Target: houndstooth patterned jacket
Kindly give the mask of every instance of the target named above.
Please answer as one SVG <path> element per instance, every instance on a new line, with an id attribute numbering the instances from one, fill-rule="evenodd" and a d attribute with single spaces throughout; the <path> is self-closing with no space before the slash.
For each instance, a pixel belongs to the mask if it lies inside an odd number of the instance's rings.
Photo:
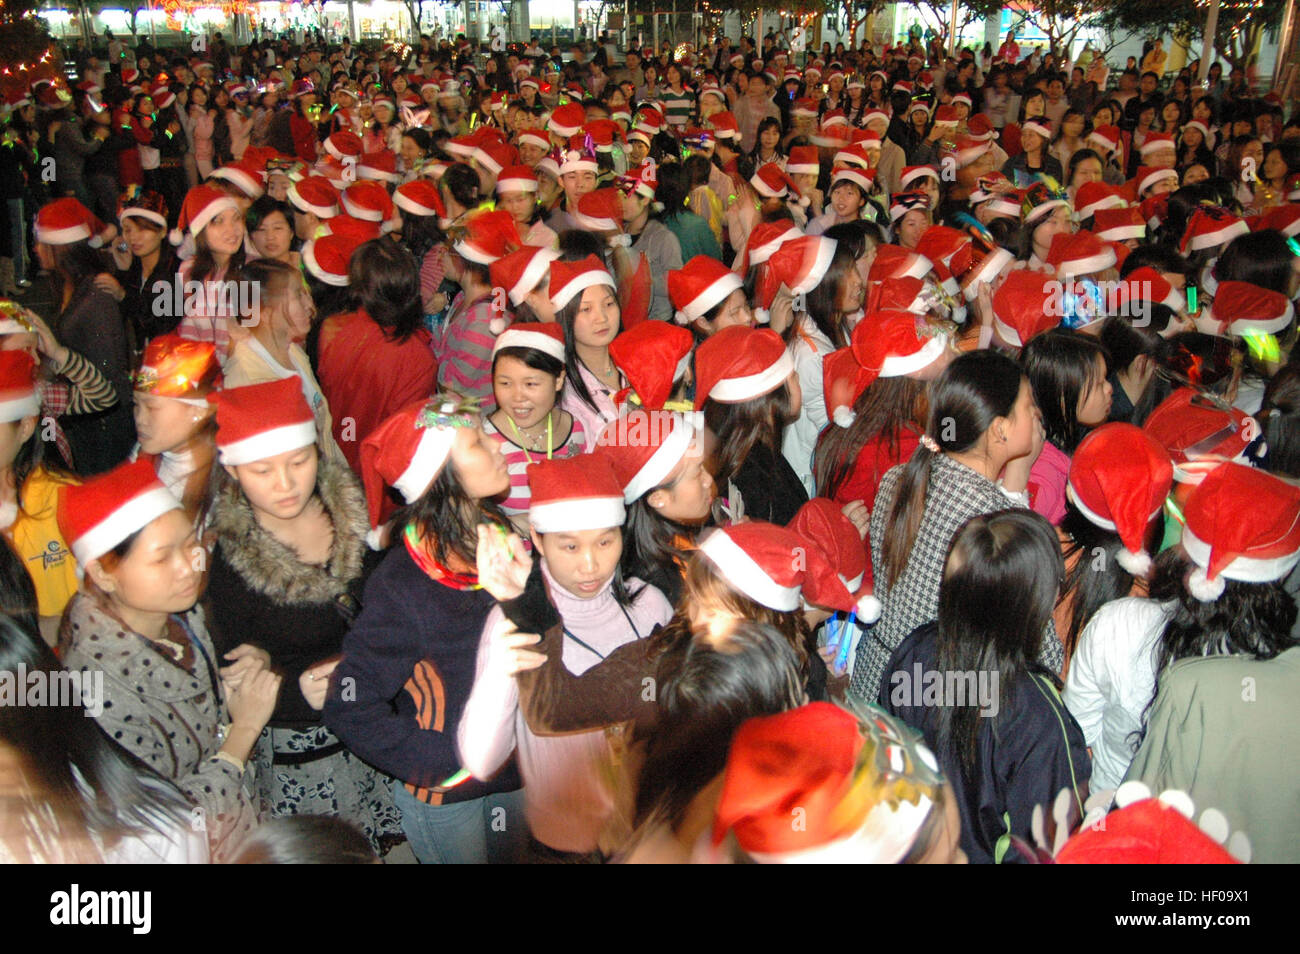
<path id="1" fill-rule="evenodd" d="M 870 533 L 873 565 L 876 569 L 875 594 L 883 604 L 882 618 L 864 635 L 857 650 L 850 692 L 866 701 L 875 703 L 891 652 L 915 629 L 938 618 L 939 589 L 949 547 L 958 529 L 971 517 L 1019 506 L 994 483 L 947 455 L 937 454 L 932 461 L 924 514 L 904 572 L 892 588 L 885 581 L 883 549 L 887 519 L 906 463 L 891 468 L 882 479 L 872 510 Z M 1059 673 L 1064 665 L 1064 651 L 1050 619 L 1039 660 L 1052 671 Z"/>

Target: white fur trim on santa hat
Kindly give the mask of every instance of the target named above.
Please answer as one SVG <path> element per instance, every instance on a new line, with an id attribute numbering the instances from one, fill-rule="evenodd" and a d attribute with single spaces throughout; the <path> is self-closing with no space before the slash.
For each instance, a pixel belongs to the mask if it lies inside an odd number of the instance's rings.
<path id="1" fill-rule="evenodd" d="M 495 189 L 498 195 L 509 192 L 538 192 L 539 184 L 536 179 L 524 178 L 510 178 L 508 179 L 498 179 Z"/>
<path id="2" fill-rule="evenodd" d="M 440 471 L 450 454 L 458 429 L 447 427 L 434 427 L 425 429 L 415 453 L 407 467 L 393 485 L 406 503 L 411 504 L 424 493 Z"/>
<path id="3" fill-rule="evenodd" d="M 587 271 L 581 272 L 551 296 L 554 307 L 558 311 L 570 302 L 574 296 L 591 287 L 598 285 L 617 287 L 608 272 L 603 269 L 594 269 Z"/>
<path id="4" fill-rule="evenodd" d="M 34 391 L 21 397 L 6 401 L 0 402 L 0 422 L 6 423 L 21 420 L 27 416 L 39 416 L 41 406 L 39 398 Z"/>
<path id="5" fill-rule="evenodd" d="M 723 301 L 734 291 L 741 288 L 744 284 L 741 278 L 736 272 L 727 272 L 704 289 L 677 313 L 679 323 L 687 323 L 701 318 L 711 309 Z"/>
<path id="6" fill-rule="evenodd" d="M 709 558 L 728 581 L 745 595 L 762 605 L 775 610 L 789 612 L 801 608 L 801 587 L 786 587 L 775 582 L 750 555 L 727 535 L 724 529 L 716 529 L 704 537 L 699 547 L 700 552 Z"/>
<path id="7" fill-rule="evenodd" d="M 757 373 L 739 377 L 723 378 L 714 385 L 707 398 L 722 403 L 738 403 L 756 398 L 775 390 L 794 372 L 795 368 L 792 356 L 787 349 L 772 365 Z"/>
<path id="8" fill-rule="evenodd" d="M 573 532 L 617 527 L 621 528 L 626 518 L 626 513 L 623 500 L 616 497 L 599 497 L 595 498 L 564 499 L 545 503 L 533 502 L 528 511 L 529 522 L 533 530 L 540 534 L 555 532 Z"/>
<path id="9" fill-rule="evenodd" d="M 119 216 L 119 221 L 129 218 L 140 218 L 160 226 L 166 229 L 168 223 L 165 217 L 155 211 L 139 207 L 128 207 L 123 210 Z"/>
<path id="10" fill-rule="evenodd" d="M 218 448 L 219 463 L 228 466 L 238 466 L 247 464 L 314 444 L 317 437 L 315 420 L 308 420 L 272 429 Z"/>
<path id="11" fill-rule="evenodd" d="M 1219 580 L 1228 579 L 1253 583 L 1271 582 L 1285 578 L 1300 560 L 1300 551 L 1278 557 L 1261 559 L 1238 556 L 1229 562 L 1218 574 Z M 1203 569 L 1210 563 L 1212 546 L 1201 539 L 1184 523 L 1181 540 L 1184 550 L 1202 572 L 1202 576 L 1210 585 L 1218 581 L 1209 579 Z"/>
<path id="12" fill-rule="evenodd" d="M 74 556 L 82 566 L 101 556 L 159 516 L 172 510 L 181 508 L 180 502 L 166 487 L 157 487 L 128 500 L 70 544 Z"/>
<path id="13" fill-rule="evenodd" d="M 948 346 L 948 337 L 940 334 L 932 337 L 918 350 L 908 355 L 890 355 L 883 360 L 879 375 L 882 378 L 901 377 L 913 374 L 927 367 L 943 355 Z"/>
<path id="14" fill-rule="evenodd" d="M 695 437 L 695 430 L 683 419 L 677 419 L 672 430 L 624 488 L 624 502 L 629 505 L 651 490 L 661 485 L 668 475 L 686 455 Z"/>
<path id="15" fill-rule="evenodd" d="M 826 273 L 837 249 L 838 244 L 836 240 L 822 237 L 817 244 L 817 256 L 803 279 L 794 286 L 788 286 L 793 294 L 807 294 L 819 285 Z"/>
<path id="16" fill-rule="evenodd" d="M 546 334 L 521 327 L 514 327 L 501 333 L 494 345 L 493 356 L 503 349 L 513 347 L 530 348 L 549 355 L 562 363 L 565 361 L 565 350 L 563 342 Z"/>

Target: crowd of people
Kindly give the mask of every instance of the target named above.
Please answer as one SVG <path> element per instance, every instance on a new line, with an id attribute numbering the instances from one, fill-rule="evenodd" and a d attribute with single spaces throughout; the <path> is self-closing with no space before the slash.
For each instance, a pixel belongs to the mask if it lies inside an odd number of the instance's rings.
<path id="1" fill-rule="evenodd" d="M 218 34 L 200 54 L 168 56 L 116 42 L 107 60 L 83 54 L 75 82 L 41 81 L 10 96 L 1 152 L 8 227 L 0 229 L 0 605 L 0 859 L 23 861 L 376 861 L 406 846 L 422 862 L 1073 863 L 1299 861 L 1300 356 L 1292 363 L 1300 278 L 1300 119 L 1232 73 L 1162 75 L 1162 49 L 1113 77 L 1099 53 L 1068 64 L 1050 54 L 895 46 L 800 53 L 721 38 L 698 51 L 517 47 L 227 44 Z M 79 676 L 83 695 L 68 705 L 15 706 L 3 692 L 14 678 Z M 50 282 L 53 315 L 23 305 L 34 279 Z"/>

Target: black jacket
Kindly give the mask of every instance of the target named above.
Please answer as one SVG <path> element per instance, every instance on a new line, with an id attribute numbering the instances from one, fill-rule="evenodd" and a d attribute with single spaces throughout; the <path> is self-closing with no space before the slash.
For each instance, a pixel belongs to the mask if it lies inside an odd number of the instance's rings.
<path id="1" fill-rule="evenodd" d="M 961 822 L 961 845 L 972 864 L 1021 859 L 1010 847 L 1010 835 L 1016 835 L 1033 845 L 1032 812 L 1039 804 L 1049 813 L 1060 790 L 1073 788 L 1081 816 L 1092 766 L 1082 732 L 1058 696 L 1056 677 L 1036 663 L 1013 686 L 1001 686 L 1001 703 L 988 706 L 989 716 L 979 720 L 975 765 L 969 777 L 965 776 L 953 746 L 937 738 L 941 703 L 922 694 L 928 679 L 917 673 L 937 673 L 938 622 L 919 627 L 896 648 L 889 662 L 877 702 L 885 710 L 922 732 L 958 799 Z"/>

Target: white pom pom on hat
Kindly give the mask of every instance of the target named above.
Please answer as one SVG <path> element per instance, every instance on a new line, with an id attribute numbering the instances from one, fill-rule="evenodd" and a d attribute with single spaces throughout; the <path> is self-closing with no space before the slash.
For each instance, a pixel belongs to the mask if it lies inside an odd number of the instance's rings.
<path id="1" fill-rule="evenodd" d="M 1209 579 L 1205 569 L 1198 566 L 1192 570 L 1187 579 L 1187 591 L 1200 602 L 1212 602 L 1218 599 L 1223 593 L 1226 587 L 1225 580 L 1221 575 L 1213 579 Z"/>
<path id="2" fill-rule="evenodd" d="M 857 606 L 858 619 L 865 623 L 872 624 L 878 621 L 882 614 L 883 608 L 880 600 L 872 594 L 867 594 L 858 599 Z"/>
<path id="3" fill-rule="evenodd" d="M 851 408 L 842 405 L 835 408 L 832 415 L 832 418 L 836 426 L 847 429 L 856 421 L 856 414 Z"/>

